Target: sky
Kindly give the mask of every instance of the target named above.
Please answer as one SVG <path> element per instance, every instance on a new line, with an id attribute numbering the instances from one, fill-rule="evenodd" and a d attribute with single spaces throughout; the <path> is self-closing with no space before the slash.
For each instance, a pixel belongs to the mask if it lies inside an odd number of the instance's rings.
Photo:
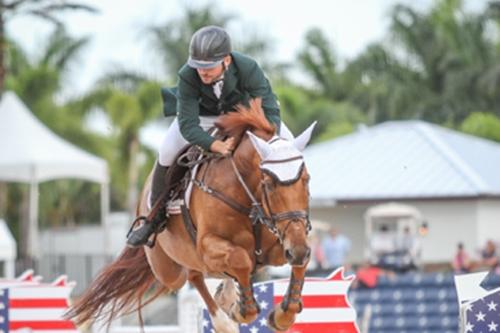
<path id="1" fill-rule="evenodd" d="M 87 90 L 100 75 L 114 68 L 124 68 L 137 70 L 148 74 L 154 78 L 159 78 L 159 57 L 153 53 L 144 33 L 145 26 L 165 23 L 170 18 L 178 18 L 183 12 L 183 8 L 187 6 L 193 7 L 213 4 L 219 12 L 233 14 L 237 17 L 229 27 L 230 33 L 236 38 L 244 35 L 245 31 L 255 31 L 259 34 L 274 41 L 274 53 L 277 60 L 293 62 L 299 49 L 303 46 L 304 37 L 307 30 L 314 27 L 320 27 L 329 38 L 341 59 L 346 60 L 355 56 L 368 44 L 381 39 L 388 29 L 390 8 L 396 3 L 418 3 L 417 8 L 425 8 L 432 0 L 409 1 L 405 0 L 309 0 L 305 1 L 263 0 L 189 0 L 81 0 L 77 2 L 91 5 L 99 9 L 100 14 L 94 15 L 83 13 L 63 15 L 69 32 L 76 36 L 89 36 L 93 39 L 81 56 L 78 63 L 74 66 L 65 90 L 70 96 Z M 50 25 L 42 21 L 31 18 L 15 18 L 7 24 L 7 31 L 33 55 L 40 49 L 51 29 Z"/>

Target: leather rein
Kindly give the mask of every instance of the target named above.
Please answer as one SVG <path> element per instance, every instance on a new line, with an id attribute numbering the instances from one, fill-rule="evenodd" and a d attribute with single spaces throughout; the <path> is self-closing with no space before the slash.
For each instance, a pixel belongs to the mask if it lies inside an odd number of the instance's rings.
<path id="1" fill-rule="evenodd" d="M 232 155 L 227 157 L 230 161 L 234 172 L 239 182 L 242 186 L 251 202 L 251 207 L 249 208 L 237 202 L 225 194 L 207 185 L 203 180 L 203 176 L 201 180 L 193 179 L 192 181 L 199 189 L 221 201 L 233 209 L 250 218 L 252 224 L 255 241 L 255 253 L 259 263 L 263 263 L 262 257 L 263 253 L 261 246 L 261 237 L 260 226 L 263 225 L 272 233 L 276 236 L 281 245 L 283 244 L 285 233 L 289 226 L 293 223 L 304 223 L 307 235 L 312 228 L 308 212 L 304 210 L 296 210 L 277 213 L 273 213 L 270 203 L 268 190 L 261 180 L 261 187 L 264 199 L 265 206 L 270 214 L 266 214 L 263 208 L 263 204 L 256 199 L 241 175 L 235 163 Z M 264 161 L 260 163 L 284 163 L 295 160 L 302 159 L 302 156 L 273 161 Z M 284 220 L 288 220 L 288 223 L 281 233 L 277 226 L 277 223 Z M 290 185 L 290 182 L 285 185 Z"/>

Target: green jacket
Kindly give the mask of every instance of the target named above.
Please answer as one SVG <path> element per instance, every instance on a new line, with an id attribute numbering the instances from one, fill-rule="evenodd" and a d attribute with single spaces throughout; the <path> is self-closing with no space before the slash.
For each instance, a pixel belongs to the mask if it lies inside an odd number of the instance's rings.
<path id="1" fill-rule="evenodd" d="M 265 116 L 276 125 L 278 130 L 280 126 L 280 116 L 278 104 L 269 82 L 255 60 L 240 53 L 231 52 L 232 61 L 224 76 L 224 84 L 220 100 L 214 95 L 212 86 L 203 84 L 198 75 L 196 70 L 184 64 L 178 73 L 178 87 L 169 89 L 161 89 L 164 102 L 164 112 L 166 116 L 174 115 L 173 110 L 176 110 L 181 133 L 186 140 L 193 144 L 201 146 L 204 150 L 208 150 L 214 139 L 199 126 L 199 116 L 216 116 L 226 111 L 232 111 L 234 106 L 239 103 L 248 103 L 250 98 L 261 97 Z"/>

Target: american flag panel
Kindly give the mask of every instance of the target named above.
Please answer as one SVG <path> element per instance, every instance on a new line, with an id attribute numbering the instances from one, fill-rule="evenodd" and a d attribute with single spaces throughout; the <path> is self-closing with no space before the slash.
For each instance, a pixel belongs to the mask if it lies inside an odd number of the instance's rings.
<path id="1" fill-rule="evenodd" d="M 6 280 L 0 281 L 0 333 L 14 332 L 19 331 L 38 333 L 76 333 L 77 329 L 72 322 L 63 318 L 63 314 L 68 310 L 68 298 L 75 284 L 67 284 L 64 278 L 60 278 L 52 284 L 42 284 L 36 281 Z"/>
<path id="2" fill-rule="evenodd" d="M 465 333 L 479 333 L 500 332 L 500 287 L 498 289 L 479 299 L 468 303 L 466 306 L 464 330 Z"/>
<path id="3" fill-rule="evenodd" d="M 287 332 L 292 333 L 359 333 L 356 323 L 356 310 L 348 303 L 347 293 L 353 277 L 343 278 L 343 270 L 339 269 L 325 279 L 315 278 L 307 278 L 304 284 L 302 298 L 304 307 L 301 313 L 297 315 L 296 322 Z M 283 299 L 288 286 L 288 280 L 278 280 L 254 284 L 254 295 L 261 308 L 259 316 L 253 323 L 240 325 L 240 333 L 273 333 L 266 325 L 266 319 L 271 309 Z M 215 332 L 211 323 L 208 311 L 204 309 L 203 318 L 203 333 L 211 333 Z"/>

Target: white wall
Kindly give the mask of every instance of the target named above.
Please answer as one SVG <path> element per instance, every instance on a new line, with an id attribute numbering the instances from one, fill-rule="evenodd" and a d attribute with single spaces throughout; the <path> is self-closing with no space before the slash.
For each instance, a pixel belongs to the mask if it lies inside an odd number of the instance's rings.
<path id="1" fill-rule="evenodd" d="M 455 252 L 458 242 L 463 242 L 466 248 L 471 255 L 475 256 L 479 248 L 483 246 L 485 239 L 491 238 L 491 235 L 500 235 L 500 200 L 477 200 L 450 200 L 428 201 L 405 201 L 404 204 L 412 205 L 420 210 L 429 223 L 429 233 L 422 241 L 422 258 L 425 263 L 450 262 Z M 363 261 L 363 252 L 365 244 L 365 233 L 363 216 L 366 210 L 376 203 L 353 203 L 349 204 L 338 204 L 334 207 L 324 208 L 311 208 L 311 218 L 332 223 L 351 239 L 353 246 L 349 259 L 353 262 L 358 263 Z"/>
<path id="2" fill-rule="evenodd" d="M 494 240 L 497 244 L 500 242 L 500 199 L 483 199 L 478 201 L 478 222 L 477 245 L 479 247 L 483 247 L 488 239 Z"/>
<path id="3" fill-rule="evenodd" d="M 85 225 L 83 226 L 43 230 L 40 234 L 40 245 L 44 255 L 100 255 L 104 254 L 105 242 L 105 233 L 102 225 Z M 121 214 L 112 213 L 109 218 L 109 224 L 110 234 L 109 238 L 111 254 L 117 255 L 125 246 L 126 242 L 126 234 L 131 223 L 127 214 Z"/>

